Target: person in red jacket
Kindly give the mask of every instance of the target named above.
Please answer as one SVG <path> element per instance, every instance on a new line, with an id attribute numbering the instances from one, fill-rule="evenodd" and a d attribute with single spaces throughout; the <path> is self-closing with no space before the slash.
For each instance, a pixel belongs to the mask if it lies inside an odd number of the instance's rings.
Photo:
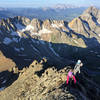
<path id="1" fill-rule="evenodd" d="M 70 78 L 74 80 L 74 84 L 76 84 L 76 79 L 74 75 L 73 74 L 73 70 L 71 68 L 70 71 L 68 73 L 67 78 L 67 82 L 66 80 L 67 86 Z"/>

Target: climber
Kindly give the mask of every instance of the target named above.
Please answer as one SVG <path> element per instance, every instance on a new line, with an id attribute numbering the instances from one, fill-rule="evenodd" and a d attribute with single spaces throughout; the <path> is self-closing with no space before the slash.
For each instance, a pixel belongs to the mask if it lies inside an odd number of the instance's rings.
<path id="1" fill-rule="evenodd" d="M 76 79 L 74 75 L 73 74 L 73 69 L 69 69 L 71 70 L 68 72 L 66 84 L 67 83 L 68 85 L 69 79 L 73 79 L 74 81 L 74 85 L 76 83 Z"/>
<path id="2" fill-rule="evenodd" d="M 73 72 L 75 76 L 77 72 L 80 73 L 80 67 L 84 66 L 82 65 L 84 64 L 80 61 L 82 60 L 78 60 L 74 68 L 74 71 Z"/>

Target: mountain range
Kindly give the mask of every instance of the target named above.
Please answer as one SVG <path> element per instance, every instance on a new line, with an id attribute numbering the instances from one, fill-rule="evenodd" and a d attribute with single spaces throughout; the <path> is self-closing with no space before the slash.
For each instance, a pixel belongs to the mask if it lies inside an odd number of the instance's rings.
<path id="1" fill-rule="evenodd" d="M 3 18 L 13 17 L 18 16 L 25 16 L 31 19 L 36 18 L 42 20 L 50 19 L 55 20 L 64 20 L 69 21 L 78 16 L 87 8 L 83 7 L 78 7 L 74 8 L 70 7 L 68 9 L 68 6 L 59 5 L 57 6 L 51 7 L 37 8 L 4 8 L 0 10 L 0 19 Z"/>
<path id="2" fill-rule="evenodd" d="M 65 77 L 65 76 L 61 76 L 61 73 L 62 75 L 65 75 L 66 72 L 66 70 L 64 69 L 66 65 L 67 67 L 70 66 L 74 67 L 75 64 L 78 59 L 81 59 L 84 65 L 83 67 L 82 75 L 80 75 L 80 83 L 76 85 L 78 85 L 78 91 L 78 94 L 76 95 L 75 92 L 74 92 L 74 95 L 75 97 L 71 97 L 74 98 L 74 99 L 71 99 L 74 100 L 75 98 L 78 98 L 79 100 L 82 100 L 82 98 L 86 98 L 86 100 L 99 100 L 99 93 L 100 93 L 99 86 L 95 82 L 99 83 L 100 82 L 99 77 L 100 75 L 100 52 L 99 49 L 100 49 L 100 10 L 94 7 L 91 7 L 84 11 L 83 14 L 75 18 L 72 21 L 68 22 L 63 20 L 50 20 L 50 19 L 47 19 L 47 20 L 39 20 L 39 19 L 34 18 L 32 20 L 26 17 L 18 16 L 12 18 L 1 19 L 1 21 L 0 21 L 0 54 L 1 59 L 4 58 L 4 60 L 0 61 L 3 62 L 5 60 L 5 62 L 8 62 L 6 69 L 8 68 L 8 69 L 10 72 L 7 71 L 7 74 L 4 73 L 4 74 L 0 73 L 1 79 L 3 75 L 6 75 L 7 78 L 6 80 L 7 82 L 4 82 L 4 78 L 2 79 L 3 84 L 1 85 L 3 87 L 5 84 L 7 86 L 11 85 L 11 86 L 5 89 L 4 92 L 3 91 L 0 93 L 0 95 L 2 98 L 6 98 L 2 100 L 6 100 L 9 97 L 9 100 L 11 100 L 11 97 L 13 97 L 13 100 L 14 100 L 14 96 L 16 98 L 16 100 L 20 99 L 23 100 L 25 98 L 25 95 L 28 95 L 26 96 L 27 98 L 31 98 L 31 96 L 35 98 L 38 94 L 38 92 L 41 98 L 43 97 L 43 100 L 46 100 L 46 96 L 49 97 L 55 93 L 56 93 L 57 90 L 57 88 L 52 87 L 53 85 L 51 84 L 51 87 L 50 89 L 48 88 L 49 86 L 44 84 L 46 84 L 46 81 L 43 81 L 43 86 L 47 86 L 39 90 L 39 88 L 41 86 L 42 80 L 45 80 L 46 78 L 46 76 L 49 83 L 49 78 L 50 78 L 51 81 L 52 77 L 55 77 L 54 75 L 54 73 L 56 73 L 56 77 L 61 78 L 61 83 L 58 82 L 57 79 L 54 78 L 56 81 L 54 82 L 54 86 L 56 86 L 56 82 L 60 84 L 61 87 L 58 87 L 58 91 L 60 91 L 60 88 L 65 87 L 63 83 L 65 82 L 65 80 L 63 80 L 63 77 Z M 21 84 L 25 82 L 25 84 L 23 85 L 30 84 L 30 87 L 29 88 L 31 88 L 32 85 L 35 86 L 34 84 L 36 84 L 37 87 L 36 89 L 39 91 L 29 89 L 27 90 L 27 87 L 25 87 L 25 91 L 22 85 L 19 85 L 21 81 L 22 78 L 23 80 Z M 19 98 L 14 95 L 14 94 L 12 95 L 12 92 L 6 96 L 4 94 L 7 94 L 8 91 L 12 90 L 13 87 L 14 91 L 17 89 L 21 89 L 17 87 L 21 87 L 22 88 L 22 91 L 18 90 L 16 91 L 17 93 L 23 93 L 24 90 L 25 94 L 18 94 Z M 98 91 L 98 92 L 95 92 L 96 93 L 95 96 L 89 96 L 92 95 L 94 92 L 93 88 L 92 90 L 90 90 L 93 86 L 95 87 L 95 91 Z M 2 66 L 0 64 L 0 69 L 3 69 L 2 71 L 5 69 L 4 67 L 1 67 L 7 65 L 4 62 Z M 61 98 L 56 99 L 57 97 L 55 96 L 55 99 L 51 99 L 49 98 L 48 100 L 62 100 Z M 51 73 L 52 72 L 53 74 L 50 74 L 51 76 L 50 77 L 47 77 L 48 74 L 45 74 L 45 73 Z M 51 93 L 50 95 L 46 95 L 43 97 L 43 96 L 45 93 Z M 41 63 L 41 59 L 46 59 L 44 60 L 45 63 Z M 54 66 L 54 69 L 52 68 L 48 71 L 47 70 L 49 70 L 50 66 Z M 35 82 L 39 82 L 39 77 L 41 81 L 40 82 L 39 84 L 36 84 Z M 82 79 L 84 79 L 86 81 L 87 87 Z M 33 60 L 37 60 L 37 63 L 34 64 Z M 49 90 L 45 90 L 46 92 L 45 93 L 43 91 L 44 88 Z M 8 73 L 10 73 L 9 77 L 7 77 L 7 75 Z M 10 83 L 13 82 L 13 79 L 15 81 L 14 84 Z M 58 94 L 63 93 L 63 92 L 57 92 Z M 32 81 L 34 81 L 34 84 L 30 81 L 32 79 Z M 66 92 L 64 92 L 63 100 Z M 79 84 L 83 85 L 81 86 L 81 90 Z M 78 91 L 80 89 L 80 91 L 82 90 L 82 92 L 80 92 Z M 31 78 L 30 80 L 28 80 L 29 77 Z M 29 76 L 24 76 L 29 74 Z M 34 78 L 32 78 L 32 75 L 34 76 Z M 84 95 L 81 95 L 81 93 L 83 93 Z M 79 96 L 79 98 L 78 98 L 78 94 L 80 94 Z M 34 73 L 31 72 L 31 69 Z M 33 64 L 33 68 L 31 64 Z M 12 80 L 9 77 L 11 77 L 12 78 Z M 29 95 L 27 93 L 30 92 Z M 33 94 L 31 95 L 31 91 Z M 26 78 L 27 82 L 25 81 Z M 53 91 L 53 88 L 54 88 L 54 91 Z M 35 92 L 32 92 L 32 91 L 35 91 Z M 85 96 L 85 97 L 82 97 L 82 96 Z M 93 80 L 95 81 L 94 83 Z M 9 68 L 9 66 L 11 67 Z M 29 66 L 31 66 L 30 68 Z M 28 69 L 27 67 L 29 67 Z M 62 72 L 64 73 L 62 74 Z M 12 76 L 14 76 L 13 78 Z M 58 77 L 59 75 L 60 77 Z M 81 79 L 81 77 L 83 78 Z M 18 78 L 17 80 L 16 78 Z M 89 85 L 91 86 L 89 87 Z M 61 91 L 63 91 L 62 89 Z M 34 93 L 36 93 L 35 95 Z M 38 100 L 40 100 L 40 98 Z M 81 99 L 79 99 L 80 97 Z M 36 69 L 33 69 L 36 68 Z M 35 80 L 36 77 L 36 80 Z M 85 89 L 88 88 L 88 89 Z M 17 75 L 16 74 L 17 73 Z M 10 97 L 9 96 L 10 95 Z M 42 95 L 42 97 L 41 96 Z M 53 98 L 53 96 L 52 97 Z M 97 99 L 96 98 L 97 97 Z"/>

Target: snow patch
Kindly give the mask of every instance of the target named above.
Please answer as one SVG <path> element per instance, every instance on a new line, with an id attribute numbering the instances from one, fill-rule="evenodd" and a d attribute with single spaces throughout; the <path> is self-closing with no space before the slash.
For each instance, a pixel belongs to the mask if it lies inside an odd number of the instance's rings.
<path id="1" fill-rule="evenodd" d="M 39 43 L 39 39 L 38 41 L 33 39 L 31 39 L 33 43 L 41 44 Z"/>
<path id="2" fill-rule="evenodd" d="M 20 50 L 24 51 L 24 48 L 15 48 L 17 47 L 13 48 L 18 52 L 22 51 Z"/>
<path id="3" fill-rule="evenodd" d="M 53 32 L 43 27 L 43 29 L 39 31 L 39 35 L 43 34 L 44 33 L 49 33 Z"/>
<path id="4" fill-rule="evenodd" d="M 100 18 L 98 21 L 97 19 L 97 23 L 100 24 Z"/>
<path id="5" fill-rule="evenodd" d="M 100 36 L 100 34 L 97 35 Z"/>
<path id="6" fill-rule="evenodd" d="M 33 39 L 31 39 L 34 44 L 35 42 L 35 40 Z"/>
<path id="7" fill-rule="evenodd" d="M 24 48 L 20 48 L 20 50 L 24 51 Z"/>
<path id="8" fill-rule="evenodd" d="M 40 52 L 34 47 L 31 43 L 31 46 L 35 51 Z"/>
<path id="9" fill-rule="evenodd" d="M 14 49 L 18 52 L 20 52 L 20 49 L 15 47 Z"/>
<path id="10" fill-rule="evenodd" d="M 27 25 L 25 29 L 26 30 L 34 30 L 34 27 L 31 25 Z"/>
<path id="11" fill-rule="evenodd" d="M 13 41 L 9 38 L 8 37 L 4 38 L 4 39 L 3 43 L 7 45 L 11 43 Z"/>
<path id="12" fill-rule="evenodd" d="M 13 38 L 13 42 L 14 40 L 17 44 L 18 43 L 18 39 L 17 38 Z"/>
<path id="13" fill-rule="evenodd" d="M 73 41 L 77 44 L 79 43 L 75 40 Z"/>
<path id="14" fill-rule="evenodd" d="M 54 54 L 59 57 L 60 57 L 54 50 L 52 47 L 52 45 L 53 44 L 49 43 L 49 47 Z"/>
<path id="15" fill-rule="evenodd" d="M 6 83 L 7 80 L 5 80 L 1 83 L 3 84 Z"/>
<path id="16" fill-rule="evenodd" d="M 91 50 L 90 52 L 92 53 L 95 52 Z"/>
<path id="17" fill-rule="evenodd" d="M 22 35 L 22 31 L 21 30 L 17 30 L 17 32 L 12 32 L 11 35 L 13 36 L 17 36 L 22 37 L 21 33 Z"/>
<path id="18" fill-rule="evenodd" d="M 43 40 L 39 40 L 39 41 L 41 44 L 45 44 L 45 43 Z"/>
<path id="19" fill-rule="evenodd" d="M 11 35 L 14 36 L 18 36 L 17 32 L 11 32 Z"/>
<path id="20" fill-rule="evenodd" d="M 25 26 L 24 26 L 19 23 L 16 24 L 17 30 L 20 30 L 25 29 Z"/>
<path id="21" fill-rule="evenodd" d="M 63 24 L 57 24 L 59 25 L 55 24 L 51 24 L 52 27 L 58 28 L 63 26 Z"/>
<path id="22" fill-rule="evenodd" d="M 95 52 L 93 53 L 98 54 L 98 52 Z"/>
<path id="23" fill-rule="evenodd" d="M 17 31 L 18 32 L 12 32 L 11 35 L 13 35 L 17 36 L 22 37 L 22 33 L 26 31 L 30 31 L 32 37 L 32 35 L 39 35 L 40 37 L 40 35 L 45 33 L 49 33 L 53 32 L 43 27 L 39 32 L 33 32 L 34 30 L 34 26 L 30 25 L 27 25 L 26 27 L 18 23 L 17 25 L 16 23 Z M 60 26 L 62 26 L 61 24 Z"/>
<path id="24" fill-rule="evenodd" d="M 59 27 L 65 26 L 63 24 L 59 24 Z"/>
<path id="25" fill-rule="evenodd" d="M 28 55 L 22 54 L 18 54 L 18 56 L 26 56 Z"/>
<path id="26" fill-rule="evenodd" d="M 41 44 L 39 42 L 39 40 L 35 41 L 37 44 Z"/>
<path id="27" fill-rule="evenodd" d="M 51 24 L 52 27 L 59 28 L 56 24 Z"/>
<path id="28" fill-rule="evenodd" d="M 31 33 L 31 36 L 36 35 L 38 35 L 38 33 Z"/>
<path id="29" fill-rule="evenodd" d="M 21 32 L 22 31 L 17 31 L 19 37 L 22 37 Z"/>
<path id="30" fill-rule="evenodd" d="M 97 55 L 97 57 L 100 57 L 100 55 Z"/>
<path id="31" fill-rule="evenodd" d="M 28 25 L 27 27 L 26 25 L 26 28 L 19 31 L 18 33 L 21 38 L 20 32 L 29 31 L 30 31 L 32 37 L 34 35 L 39 35 L 40 37 L 40 35 L 45 33 L 49 33 L 53 32 L 43 27 L 43 29 L 42 29 L 38 32 L 32 32 L 34 31 L 34 27 L 32 25 Z"/>
<path id="32" fill-rule="evenodd" d="M 18 39 L 20 43 L 21 39 L 21 38 Z"/>
<path id="33" fill-rule="evenodd" d="M 33 31 L 34 29 L 35 28 L 31 25 L 27 25 L 26 27 L 21 30 L 22 32 L 27 31 Z"/>
<path id="34" fill-rule="evenodd" d="M 23 59 L 25 60 L 29 60 L 30 61 L 32 59 Z"/>

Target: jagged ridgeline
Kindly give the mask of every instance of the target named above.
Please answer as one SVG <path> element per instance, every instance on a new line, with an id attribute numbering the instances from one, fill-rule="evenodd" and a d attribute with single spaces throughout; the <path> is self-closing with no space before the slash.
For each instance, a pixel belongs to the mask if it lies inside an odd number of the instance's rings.
<path id="1" fill-rule="evenodd" d="M 79 77 L 78 76 L 79 80 L 76 85 L 71 85 L 71 88 L 69 89 L 65 82 L 66 80 L 66 73 L 67 73 L 70 66 L 68 66 L 65 68 L 58 71 L 57 70 L 54 66 L 45 70 L 44 71 L 45 65 L 43 64 L 47 63 L 47 60 L 44 58 L 43 58 L 40 63 L 35 60 L 29 67 L 30 68 L 23 68 L 23 70 L 17 70 L 18 73 L 19 71 L 19 76 L 17 80 L 11 85 L 4 90 L 0 92 L 0 98 L 2 98 L 2 100 L 37 100 L 65 100 L 63 99 L 68 100 L 99 100 L 100 96 L 100 89 L 98 85 L 93 82 L 91 77 L 89 76 L 84 72 L 83 71 Z M 39 74 L 43 73 L 42 74 L 42 75 Z"/>
<path id="2" fill-rule="evenodd" d="M 12 63 L 6 66 L 8 67 L 5 67 L 6 63 L 3 63 L 2 67 L 1 65 L 0 67 L 1 71 L 8 68 L 9 70 L 9 66 L 12 65 L 10 72 L 21 73 L 17 70 L 21 70 L 25 67 L 27 67 L 34 61 L 32 60 L 37 60 L 39 63 L 43 57 L 47 59 L 46 65 L 41 65 L 44 66 L 42 71 L 40 71 L 37 73 L 33 74 L 29 77 L 35 77 L 36 75 L 37 79 L 36 80 L 39 78 L 42 80 L 43 75 L 48 68 L 49 67 L 55 66 L 55 70 L 59 70 L 55 72 L 59 73 L 66 66 L 74 64 L 77 59 L 81 59 L 84 65 L 83 70 L 83 74 L 82 79 L 84 79 L 84 72 L 87 71 L 90 76 L 96 74 L 92 78 L 94 77 L 96 82 L 100 82 L 98 78 L 100 76 L 99 72 L 100 68 L 100 20 L 100 10 L 99 10 L 94 7 L 89 7 L 83 14 L 69 22 L 67 22 L 62 20 L 56 21 L 58 20 L 48 20 L 48 19 L 43 21 L 38 19 L 33 19 L 31 20 L 25 17 L 18 16 L 13 18 L 2 19 L 0 22 L 0 50 L 5 59 L 9 62 L 11 62 Z M 91 93 L 90 90 L 86 92 L 87 85 L 86 84 L 82 90 L 82 92 L 85 96 L 87 100 L 91 98 L 94 100 L 95 96 L 88 96 L 93 93 L 95 92 L 93 90 Z M 60 88 L 62 89 L 65 80 L 61 81 L 61 87 L 56 86 L 59 88 L 58 91 L 60 91 Z M 12 71 L 12 67 L 16 67 L 17 71 Z M 44 91 L 45 87 L 44 86 L 43 90 L 40 89 L 41 92 L 39 92 L 40 94 Z M 40 87 L 42 85 L 37 85 L 37 87 Z M 98 97 L 98 93 L 96 92 L 96 96 Z M 87 80 L 87 84 L 90 85 L 88 81 Z M 48 93 L 54 88 L 52 86 L 52 88 Z M 23 95 L 25 91 L 27 90 L 23 90 Z M 36 97 L 36 96 L 33 92 L 34 96 L 32 97 Z M 49 98 L 51 94 L 47 96 Z M 52 81 L 46 81 L 49 82 L 48 84 Z M 35 87 L 34 83 L 32 85 Z M 30 94 L 33 90 L 29 92 Z M 58 93 L 63 93 L 62 91 Z M 79 95 L 83 98 L 81 94 Z M 92 84 L 91 86 L 95 85 L 91 83 Z M 53 100 L 57 100 L 56 99 L 56 95 L 55 99 Z M 58 100 L 63 100 L 61 99 L 57 99 Z M 28 72 L 27 70 L 27 74 L 28 76 Z M 25 81 L 23 78 L 23 82 Z M 99 91 L 97 89 L 95 91 Z M 64 93 L 66 94 L 67 95 L 65 91 Z M 52 67 L 51 70 L 53 70 Z M 55 76 L 50 77 L 51 78 Z M 87 70 L 92 70 L 90 71 Z M 85 84 L 84 82 L 83 85 Z M 39 91 L 38 89 L 36 90 Z M 25 94 L 24 97 L 25 99 Z M 17 77 L 16 75 L 14 74 Z"/>

